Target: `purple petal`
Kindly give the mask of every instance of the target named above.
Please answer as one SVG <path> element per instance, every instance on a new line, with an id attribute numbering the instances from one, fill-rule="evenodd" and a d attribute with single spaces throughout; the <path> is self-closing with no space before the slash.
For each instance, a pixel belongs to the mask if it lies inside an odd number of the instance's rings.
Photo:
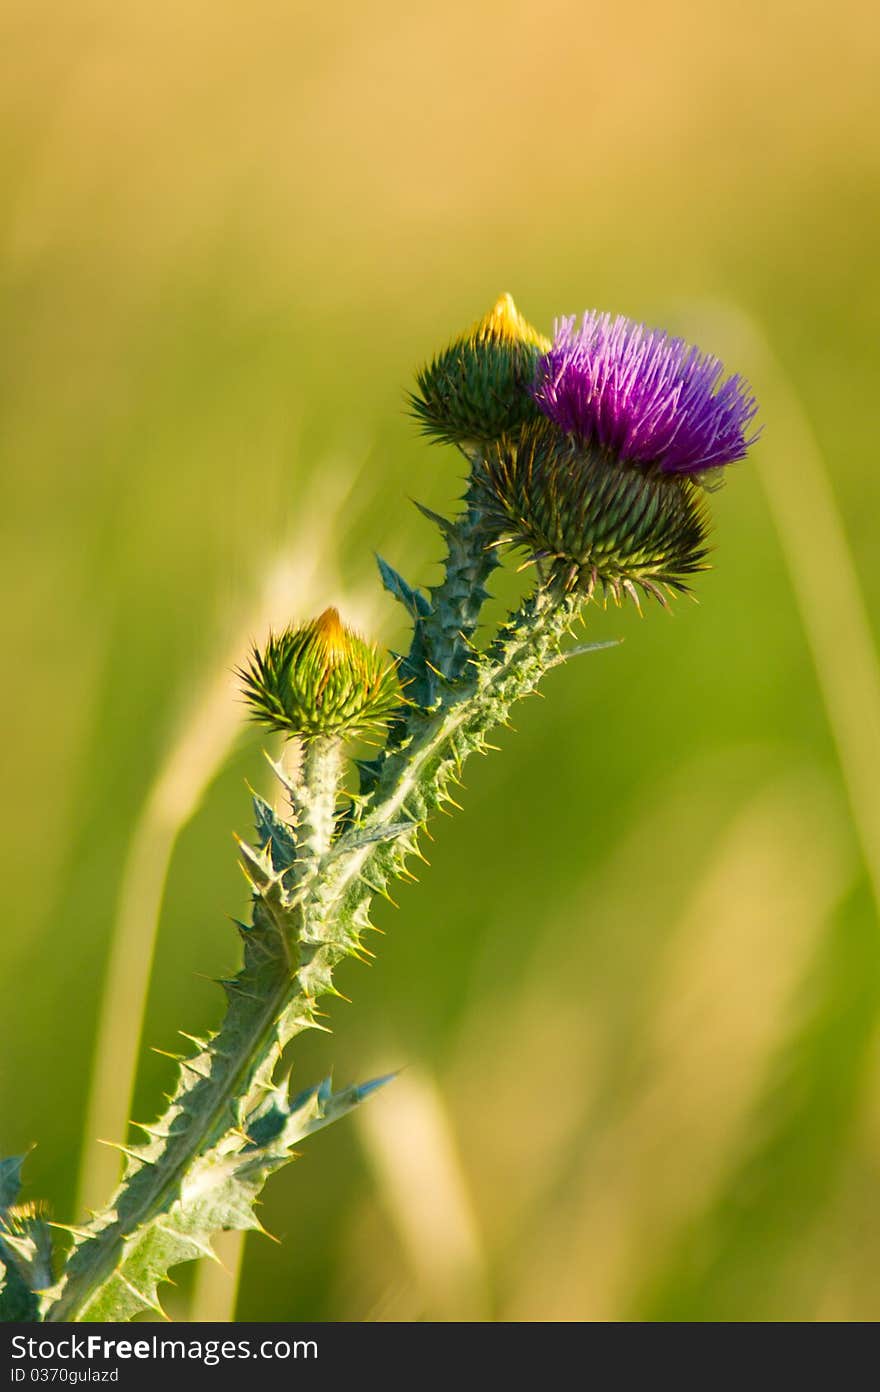
<path id="1" fill-rule="evenodd" d="M 655 467 L 667 472 L 694 473 L 717 468 L 743 458 L 759 433 L 746 434 L 758 408 L 745 382 L 738 376 L 723 377 L 723 365 L 717 358 L 659 330 L 652 330 L 625 317 L 587 312 L 578 328 L 574 317 L 557 320 L 552 349 L 539 360 L 533 392 L 537 406 L 565 432 L 597 444 L 623 462 Z"/>

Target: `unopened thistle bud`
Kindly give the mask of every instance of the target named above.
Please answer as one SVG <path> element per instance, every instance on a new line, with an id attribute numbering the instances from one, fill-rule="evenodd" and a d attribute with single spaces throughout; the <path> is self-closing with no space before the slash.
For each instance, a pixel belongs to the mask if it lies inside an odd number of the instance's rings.
<path id="1" fill-rule="evenodd" d="M 270 635 L 263 649 L 254 648 L 248 667 L 239 672 L 254 719 L 288 735 L 306 738 L 329 734 L 365 735 L 384 724 L 403 699 L 395 664 L 342 623 L 336 608 L 329 608 L 314 621 Z"/>
<path id="2" fill-rule="evenodd" d="M 539 356 L 549 350 L 552 344 L 521 316 L 509 294 L 503 294 L 487 314 L 453 342 L 417 375 L 418 389 L 411 399 L 414 412 L 421 421 L 424 432 L 442 442 L 458 444 L 469 453 L 536 416 L 537 411 L 530 393 Z"/>
<path id="3" fill-rule="evenodd" d="M 582 445 L 542 419 L 487 447 L 476 467 L 476 478 L 487 519 L 497 527 L 501 539 L 522 547 L 565 578 L 566 582 L 591 594 L 597 585 L 619 599 L 625 592 L 635 597 L 635 586 L 664 600 L 662 586 L 684 590 L 686 577 L 705 568 L 708 516 L 702 491 L 691 480 L 621 467 L 603 452 Z"/>

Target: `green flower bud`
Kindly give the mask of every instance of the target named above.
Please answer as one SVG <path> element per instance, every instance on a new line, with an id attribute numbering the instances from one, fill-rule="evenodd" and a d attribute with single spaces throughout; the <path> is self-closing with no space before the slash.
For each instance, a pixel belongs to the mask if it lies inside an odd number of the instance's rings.
<path id="1" fill-rule="evenodd" d="M 504 293 L 486 315 L 454 341 L 417 375 L 418 391 L 411 398 L 413 409 L 425 433 L 444 443 L 458 444 L 469 453 L 539 414 L 530 393 L 538 357 L 549 350 L 551 343 L 520 315 L 510 295 Z"/>
<path id="2" fill-rule="evenodd" d="M 489 524 L 497 528 L 500 538 L 527 549 L 536 558 L 549 561 L 569 582 L 591 595 L 598 583 L 619 600 L 624 592 L 637 599 L 636 586 L 666 602 L 660 585 L 679 591 L 687 590 L 685 577 L 704 569 L 709 520 L 702 490 L 690 478 L 623 464 L 601 449 L 565 435 L 550 421 L 542 418 L 487 446 L 475 466 L 475 483 Z"/>
<path id="3" fill-rule="evenodd" d="M 263 649 L 254 648 L 248 667 L 239 672 L 252 718 L 288 735 L 306 738 L 329 734 L 364 735 L 382 725 L 403 700 L 395 664 L 342 623 L 336 609 L 332 607 L 307 624 L 270 635 Z"/>

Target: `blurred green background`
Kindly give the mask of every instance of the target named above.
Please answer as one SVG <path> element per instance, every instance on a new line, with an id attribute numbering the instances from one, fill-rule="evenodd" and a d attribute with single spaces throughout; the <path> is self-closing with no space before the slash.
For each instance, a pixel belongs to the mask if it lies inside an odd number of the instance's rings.
<path id="1" fill-rule="evenodd" d="M 0 1152 L 30 1146 L 28 1196 L 44 1194 L 61 1220 L 107 1193 L 116 1163 L 92 1132 L 127 1103 L 127 1062 L 158 917 L 133 1115 L 149 1119 L 171 1075 L 159 1049 L 217 1022 L 221 994 L 207 981 L 236 961 L 228 919 L 246 904 L 229 832 L 249 830 L 247 783 L 268 787 L 260 737 L 243 727 L 231 668 L 271 619 L 302 618 L 331 603 L 393 645 L 403 639 L 399 614 L 372 574 L 375 548 L 420 584 L 437 578 L 438 538 L 407 498 L 445 509 L 461 489 L 458 457 L 419 440 L 403 401 L 416 365 L 508 290 L 535 324 L 595 305 L 686 332 L 750 377 L 762 405 L 763 441 L 715 499 L 717 566 L 673 613 L 594 610 L 590 630 L 626 643 L 552 674 L 495 756 L 468 770 L 464 813 L 436 827 L 431 870 L 378 917 L 386 932 L 374 968 L 346 967 L 330 1035 L 304 1040 L 294 1060 L 303 1087 L 332 1067 L 339 1083 L 404 1066 L 402 1077 L 358 1116 L 320 1136 L 267 1189 L 262 1219 L 283 1245 L 249 1237 L 236 1296 L 237 1240 L 225 1241 L 226 1275 L 180 1268 L 170 1313 L 248 1319 L 876 1320 L 880 1314 L 880 701 L 873 615 L 878 605 L 878 277 L 880 21 L 868 0 L 598 5 L 590 0 L 308 6 L 276 0 L 8 0 L 2 11 L 2 448 L 4 925 Z M 112 1045 L 94 1073 L 99 1026 Z"/>

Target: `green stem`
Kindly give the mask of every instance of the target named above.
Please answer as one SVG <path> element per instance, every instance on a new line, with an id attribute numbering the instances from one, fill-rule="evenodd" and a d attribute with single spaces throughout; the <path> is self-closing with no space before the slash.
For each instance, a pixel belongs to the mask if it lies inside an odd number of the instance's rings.
<path id="1" fill-rule="evenodd" d="M 339 737 L 324 736 L 311 739 L 304 746 L 302 764 L 302 780 L 307 794 L 302 800 L 297 827 L 297 842 L 305 859 L 312 868 L 330 848 L 335 829 L 337 796 L 342 767 L 342 749 Z"/>
<path id="2" fill-rule="evenodd" d="M 496 533 L 488 527 L 472 481 L 465 495 L 466 509 L 451 521 L 422 509 L 442 530 L 447 546 L 442 583 L 431 588 L 431 612 L 415 617 L 410 648 L 399 669 L 411 707 L 405 708 L 389 730 L 385 746 L 373 763 L 361 765 L 361 791 L 366 795 L 374 790 L 381 769 L 388 756 L 408 741 L 413 709 L 417 712 L 434 710 L 441 699 L 444 686 L 461 678 L 473 653 L 473 640 L 488 593 L 486 586 L 499 561 Z"/>
<path id="3" fill-rule="evenodd" d="M 102 1296 L 105 1285 L 112 1280 L 130 1233 L 141 1230 L 176 1202 L 192 1160 L 213 1148 L 258 1105 L 271 1080 L 284 1046 L 297 1034 L 316 1025 L 313 1000 L 303 995 L 297 974 L 302 958 L 298 940 L 305 921 L 301 903 L 294 903 L 293 915 L 271 893 L 255 899 L 254 927 L 269 919 L 275 930 L 245 943 L 245 966 L 237 978 L 223 983 L 230 1003 L 219 1032 L 201 1053 L 183 1063 L 181 1084 L 155 1140 L 131 1166 L 109 1208 L 106 1222 L 72 1254 L 58 1300 L 46 1311 L 47 1322 L 104 1318 Z M 300 853 L 296 874 L 303 901 L 332 840 L 341 758 L 339 739 L 318 737 L 304 747 L 297 811 Z M 101 1313 L 90 1317 L 89 1308 L 97 1303 Z"/>
<path id="4" fill-rule="evenodd" d="M 253 852 L 244 857 L 254 883 L 253 926 L 244 932 L 245 963 L 237 978 L 225 983 L 230 1005 L 218 1034 L 194 1056 L 182 1062 L 179 1090 L 149 1143 L 131 1156 L 123 1186 L 79 1241 L 44 1317 L 53 1322 L 127 1318 L 119 1313 L 150 1305 L 149 1292 L 171 1263 L 198 1254 L 186 1248 L 182 1219 L 167 1240 L 171 1212 L 180 1216 L 191 1177 L 248 1145 L 248 1123 L 270 1091 L 283 1048 L 298 1032 L 318 1026 L 318 997 L 335 991 L 332 972 L 342 957 L 360 953 L 371 897 L 401 870 L 428 815 L 448 798 L 448 785 L 470 753 L 484 749 L 487 730 L 506 718 L 512 702 L 534 690 L 544 671 L 558 659 L 560 641 L 576 609 L 575 600 L 543 588 L 526 600 L 483 658 L 464 668 L 460 681 L 443 686 L 435 710 L 410 712 L 405 744 L 389 753 L 361 817 L 333 841 L 340 754 L 337 741 L 313 740 L 305 748 L 300 786 L 294 785 L 298 855 L 292 888 Z M 165 1241 L 165 1256 L 160 1263 L 153 1253 Z"/>
<path id="5" fill-rule="evenodd" d="M 481 612 L 488 595 L 486 586 L 499 561 L 496 532 L 488 527 L 472 483 L 465 496 L 466 510 L 446 529 L 448 551 L 442 584 L 432 589 L 432 614 L 423 621 L 428 652 L 433 663 L 447 679 L 456 680 L 461 676 L 472 652 L 471 641 L 478 626 Z"/>

